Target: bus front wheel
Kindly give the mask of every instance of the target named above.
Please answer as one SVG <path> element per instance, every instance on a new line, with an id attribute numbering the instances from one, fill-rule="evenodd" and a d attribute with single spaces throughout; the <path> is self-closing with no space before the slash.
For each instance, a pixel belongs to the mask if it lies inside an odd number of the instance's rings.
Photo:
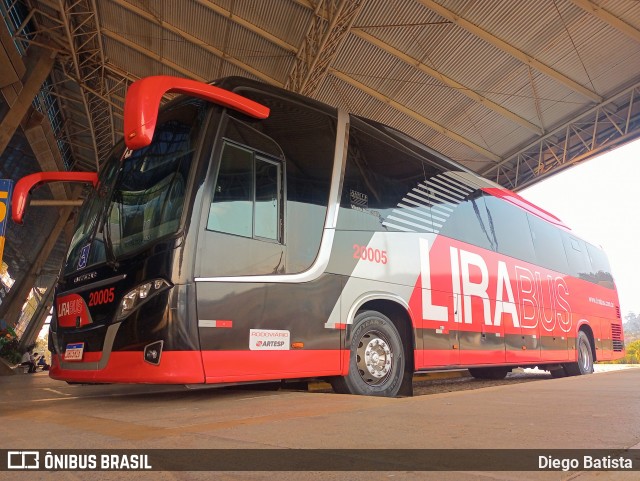
<path id="1" fill-rule="evenodd" d="M 344 377 L 333 378 L 331 382 L 333 389 L 338 393 L 393 397 L 397 395 L 401 387 L 405 370 L 405 353 L 400 335 L 396 327 L 388 317 L 376 311 L 363 311 L 355 317 L 350 338 L 350 358 L 348 375 Z"/>
<path id="2" fill-rule="evenodd" d="M 564 369 L 567 375 L 572 376 L 591 374 L 594 370 L 594 361 L 592 348 L 588 335 L 583 331 L 579 331 L 576 341 L 576 346 L 578 357 L 578 363 L 573 363 L 565 364 Z"/>

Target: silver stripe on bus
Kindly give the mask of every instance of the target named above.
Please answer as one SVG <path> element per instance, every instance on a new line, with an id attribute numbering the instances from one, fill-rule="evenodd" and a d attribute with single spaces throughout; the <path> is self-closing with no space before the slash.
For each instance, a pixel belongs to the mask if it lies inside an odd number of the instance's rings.
<path id="1" fill-rule="evenodd" d="M 428 191 L 432 190 L 434 191 L 438 191 L 442 193 L 447 195 L 452 201 L 459 202 L 463 201 L 465 196 L 453 190 L 436 183 L 429 181 L 424 186 L 422 183 L 419 187 Z"/>
<path id="2" fill-rule="evenodd" d="M 346 323 L 348 325 L 352 324 L 356 314 L 361 306 L 371 300 L 385 299 L 397 302 L 403 306 L 412 318 L 412 312 L 407 301 L 398 295 L 387 292 L 368 292 L 359 297 L 355 300 L 347 314 Z"/>
<path id="3" fill-rule="evenodd" d="M 467 177 L 462 177 L 455 175 L 457 173 L 452 171 L 448 171 L 443 173 L 436 176 L 440 181 L 453 185 L 458 188 L 463 189 L 469 189 L 472 191 L 477 190 L 478 186 L 475 182 L 470 182 Z"/>
<path id="4" fill-rule="evenodd" d="M 392 212 L 392 214 L 387 218 L 394 219 L 394 215 L 398 215 L 405 216 L 412 218 L 421 223 L 430 226 L 442 227 L 442 225 L 434 222 L 431 220 L 424 219 L 418 218 L 407 213 L 402 210 L 396 209 Z M 400 221 L 400 219 L 396 218 L 395 219 Z"/>
<path id="5" fill-rule="evenodd" d="M 402 200 L 402 201 L 411 203 L 419 207 L 430 207 L 423 204 L 418 203 L 412 200 L 405 197 Z M 434 207 L 436 206 L 441 207 L 447 210 L 451 213 L 454 212 L 452 208 L 445 207 L 441 204 L 434 204 L 433 202 L 429 201 L 428 202 L 429 205 Z"/>
<path id="6" fill-rule="evenodd" d="M 430 193 L 429 196 L 425 202 L 430 207 L 440 206 L 444 204 L 451 205 L 454 207 L 460 203 L 458 202 L 455 203 L 447 201 L 442 201 L 442 199 L 434 199 L 434 197 Z M 411 192 L 408 192 L 407 195 L 412 195 Z M 451 209 L 451 212 L 453 212 L 453 209 Z M 436 202 L 433 201 L 436 200 Z"/>
<path id="7" fill-rule="evenodd" d="M 470 193 L 474 190 L 465 186 L 458 185 L 454 185 L 452 181 L 451 183 L 450 180 L 451 179 L 440 176 L 436 176 L 429 179 L 429 182 L 440 185 L 449 191 L 454 191 L 459 194 L 465 197 Z"/>
<path id="8" fill-rule="evenodd" d="M 343 110 L 339 110 L 337 120 L 337 131 L 328 207 L 319 252 L 312 266 L 306 271 L 295 274 L 269 275 L 230 276 L 220 277 L 196 277 L 194 282 L 227 282 L 250 283 L 293 283 L 310 282 L 320 277 L 325 271 L 330 260 L 337 221 L 342 184 L 341 180 L 343 176 L 346 160 L 348 144 L 349 124 L 349 115 Z"/>
<path id="9" fill-rule="evenodd" d="M 472 192 L 478 189 L 478 187 L 471 185 L 467 183 L 463 183 L 457 179 L 456 179 L 452 177 L 446 177 L 446 182 L 447 182 L 452 185 L 461 188 L 465 188 L 470 189 L 471 193 Z"/>
<path id="10" fill-rule="evenodd" d="M 410 203 L 418 207 L 428 207 L 427 205 L 421 204 L 405 197 L 402 200 L 402 201 Z"/>
<path id="11" fill-rule="evenodd" d="M 432 189 L 429 195 L 430 199 L 435 202 L 438 203 L 448 204 L 452 204 L 454 207 L 460 204 L 460 201 L 452 200 L 448 198 L 443 194 L 439 192 Z"/>
<path id="12" fill-rule="evenodd" d="M 465 197 L 474 190 L 468 187 L 459 185 L 455 185 L 446 178 L 439 176 L 437 176 L 430 179 L 430 183 L 431 182 L 437 183 L 442 185 L 449 190 L 456 191 Z"/>
<path id="13" fill-rule="evenodd" d="M 409 232 L 416 233 L 416 231 L 412 229 L 405 228 L 386 221 L 385 220 L 382 224 L 385 226 L 394 228 L 395 229 L 400 230 L 405 232 Z"/>
<path id="14" fill-rule="evenodd" d="M 394 209 L 394 212 L 398 210 L 407 210 L 415 214 L 431 219 L 432 217 L 431 213 L 426 213 L 420 210 L 420 208 L 410 206 L 400 203 L 399 202 L 398 207 L 398 208 Z M 429 207 L 425 205 L 424 209 L 425 208 L 429 209 Z M 403 209 L 397 209 L 400 208 L 400 207 Z"/>
<path id="15" fill-rule="evenodd" d="M 432 208 L 432 212 L 434 212 L 434 211 L 438 214 L 446 216 L 447 220 L 453 211 L 450 209 L 446 209 L 450 212 L 448 212 L 437 210 L 443 208 L 443 207 L 439 205 L 437 206 L 433 206 Z"/>
<path id="16" fill-rule="evenodd" d="M 463 199 L 459 197 L 455 197 L 449 192 L 443 192 L 443 188 L 434 184 L 428 183 L 430 184 L 429 189 L 429 194 L 436 194 L 442 198 L 443 198 L 454 203 L 459 204 Z"/>
<path id="17" fill-rule="evenodd" d="M 419 190 L 420 189 L 414 188 L 413 187 L 412 192 L 408 192 L 407 195 L 417 198 L 426 202 L 430 201 L 429 200 L 427 193 Z"/>
<path id="18" fill-rule="evenodd" d="M 408 192 L 407 195 L 419 201 L 423 201 L 425 206 L 429 203 L 429 202 L 428 198 L 424 197 L 423 197 L 412 192 Z"/>
<path id="19" fill-rule="evenodd" d="M 438 206 L 442 206 L 443 204 L 442 202 L 434 202 L 434 199 L 431 198 L 425 201 L 426 205 L 425 206 L 430 208 L 433 207 Z M 407 193 L 407 195 L 417 197 L 411 193 Z M 444 202 L 444 204 L 450 205 L 452 204 L 449 202 Z M 451 212 L 454 210 L 450 208 Z"/>
<path id="20" fill-rule="evenodd" d="M 213 327 L 213 328 L 217 327 L 217 320 L 199 320 L 198 323 L 198 327 Z"/>
<path id="21" fill-rule="evenodd" d="M 444 173 L 449 179 L 472 188 L 475 190 L 479 189 L 483 187 L 492 186 L 490 185 L 494 184 L 473 174 L 462 172 L 448 171 Z"/>
<path id="22" fill-rule="evenodd" d="M 432 230 L 432 227 L 424 224 L 419 224 L 403 219 L 390 215 L 388 218 L 395 221 L 405 224 L 413 226 L 419 228 L 423 230 L 427 229 L 428 230 Z"/>
<path id="23" fill-rule="evenodd" d="M 441 221 L 442 222 L 446 222 L 448 220 L 448 216 L 444 218 L 440 217 L 439 217 L 432 212 L 432 216 L 431 216 L 433 220 Z"/>
<path id="24" fill-rule="evenodd" d="M 419 222 L 423 222 L 427 224 L 434 224 L 431 220 L 423 218 L 418 217 L 411 214 L 402 209 L 394 209 L 393 214 L 398 215 L 399 215 L 413 219 Z M 393 218 L 390 215 L 389 218 Z"/>

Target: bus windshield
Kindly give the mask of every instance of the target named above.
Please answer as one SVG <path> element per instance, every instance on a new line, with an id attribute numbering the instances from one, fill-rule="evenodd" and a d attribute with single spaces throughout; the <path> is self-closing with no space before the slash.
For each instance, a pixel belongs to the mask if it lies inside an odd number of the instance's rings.
<path id="1" fill-rule="evenodd" d="M 159 239 L 176 233 L 179 229 L 187 182 L 199 135 L 208 106 L 203 100 L 189 99 L 167 109 L 161 113 L 152 144 L 136 151 L 126 151 L 122 143 L 115 148 L 102 170 L 98 187 L 83 206 L 69 249 L 65 267 L 65 274 L 125 256 L 151 244 Z"/>

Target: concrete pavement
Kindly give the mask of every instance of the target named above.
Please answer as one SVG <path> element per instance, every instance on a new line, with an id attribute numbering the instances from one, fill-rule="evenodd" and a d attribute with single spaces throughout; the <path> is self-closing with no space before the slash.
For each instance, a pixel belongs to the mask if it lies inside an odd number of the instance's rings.
<path id="1" fill-rule="evenodd" d="M 588 376 L 559 379 L 544 378 L 531 382 L 399 399 L 387 399 L 307 392 L 216 389 L 189 390 L 183 387 L 127 385 L 91 386 L 69 385 L 51 380 L 43 373 L 0 378 L 1 449 L 146 449 L 169 448 L 189 449 L 216 448 L 395 448 L 510 449 L 619 448 L 640 447 L 640 368 Z M 277 479 L 495 479 L 542 480 L 577 479 L 581 481 L 597 479 L 636 480 L 636 473 L 485 472 L 469 473 L 394 472 L 344 473 L 277 473 Z M 100 472 L 90 473 L 91 479 L 212 479 L 208 473 L 177 472 L 133 473 Z M 0 473 L 0 479 L 86 479 L 89 473 L 6 473 Z M 273 479 L 274 473 L 237 472 L 215 474 L 215 479 Z"/>

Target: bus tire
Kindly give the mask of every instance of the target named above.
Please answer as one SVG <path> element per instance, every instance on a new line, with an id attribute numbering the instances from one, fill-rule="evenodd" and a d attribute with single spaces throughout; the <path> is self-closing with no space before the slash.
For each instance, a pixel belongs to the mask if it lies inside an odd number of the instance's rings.
<path id="1" fill-rule="evenodd" d="M 569 363 L 564 365 L 564 369 L 567 375 L 570 376 L 584 375 L 593 373 L 594 369 L 593 364 L 593 351 L 588 335 L 583 331 L 579 331 L 576 343 L 576 347 L 578 355 L 578 363 Z"/>
<path id="2" fill-rule="evenodd" d="M 504 379 L 511 370 L 511 368 L 499 366 L 498 367 L 476 368 L 470 368 L 468 369 L 471 376 L 477 379 L 494 380 L 499 380 Z"/>
<path id="3" fill-rule="evenodd" d="M 562 367 L 556 369 L 550 370 L 550 373 L 553 378 L 562 378 L 567 376 L 566 372 L 565 371 L 564 366 L 560 366 Z"/>
<path id="4" fill-rule="evenodd" d="M 352 326 L 352 332 L 350 346 L 349 371 L 347 376 L 330 379 L 334 392 L 362 395 L 392 397 L 398 395 L 405 373 L 406 356 L 401 337 L 396 327 L 388 317 L 376 311 L 363 311 L 356 315 Z"/>

